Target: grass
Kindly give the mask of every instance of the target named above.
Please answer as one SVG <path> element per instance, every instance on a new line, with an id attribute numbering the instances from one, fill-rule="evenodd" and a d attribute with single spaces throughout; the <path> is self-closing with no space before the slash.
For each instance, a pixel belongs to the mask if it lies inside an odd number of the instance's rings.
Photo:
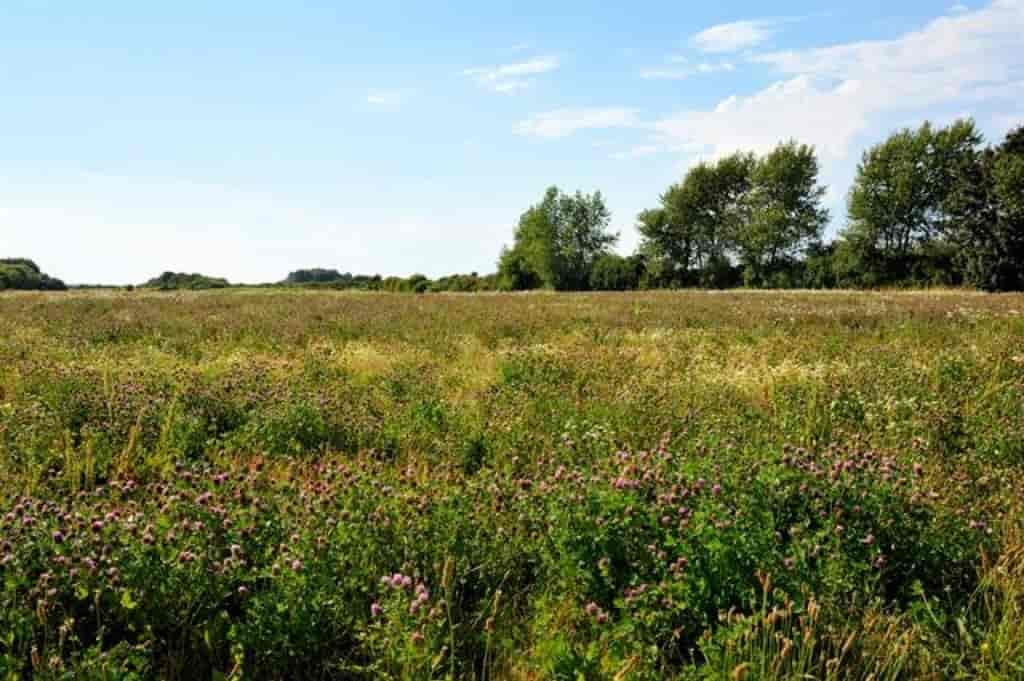
<path id="1" fill-rule="evenodd" d="M 1024 297 L 956 292 L 663 292 L 608 294 L 405 295 L 234 289 L 212 293 L 94 292 L 5 294 L 0 301 L 0 675 L 11 678 L 430 679 L 1012 679 L 1024 677 L 1024 521 L 1019 494 L 1024 466 Z"/>

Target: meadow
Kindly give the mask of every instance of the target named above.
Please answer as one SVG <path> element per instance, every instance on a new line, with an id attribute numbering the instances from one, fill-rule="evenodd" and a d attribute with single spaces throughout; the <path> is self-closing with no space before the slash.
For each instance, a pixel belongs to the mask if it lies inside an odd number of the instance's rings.
<path id="1" fill-rule="evenodd" d="M 989 295 L 955 291 L 873 293 L 772 291 L 431 295 L 242 289 L 191 293 L 122 292 L 12 293 L 0 296 L 0 679 L 467 679 L 483 681 L 710 679 L 1024 679 L 1024 295 Z"/>

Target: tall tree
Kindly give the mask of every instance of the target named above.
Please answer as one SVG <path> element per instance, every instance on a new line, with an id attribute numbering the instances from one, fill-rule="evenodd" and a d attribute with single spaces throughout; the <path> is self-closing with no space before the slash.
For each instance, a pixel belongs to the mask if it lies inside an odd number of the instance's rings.
<path id="1" fill-rule="evenodd" d="M 772 271 L 781 265 L 791 265 L 812 243 L 817 243 L 828 220 L 828 211 L 820 205 L 826 188 L 818 184 L 819 167 L 814 148 L 791 141 L 777 147 L 767 155 L 757 160 L 752 171 L 749 191 L 745 199 L 744 220 L 737 225 L 732 235 L 732 243 L 739 259 L 746 267 L 746 277 L 749 284 L 762 285 Z"/>
<path id="2" fill-rule="evenodd" d="M 556 187 L 550 187 L 541 202 L 529 208 L 521 217 L 517 228 L 513 247 L 503 252 L 499 266 L 508 281 L 514 271 L 520 281 L 534 278 L 544 286 L 558 290 L 582 290 L 588 287 L 593 263 L 617 241 L 618 235 L 608 232 L 610 214 L 599 191 L 588 195 L 578 191 L 573 195 L 564 194 Z"/>
<path id="3" fill-rule="evenodd" d="M 945 128 L 937 129 L 927 122 L 916 130 L 905 129 L 865 152 L 858 167 L 855 181 L 848 198 L 849 225 L 844 231 L 845 249 L 864 272 L 878 282 L 898 280 L 910 276 L 916 258 L 926 251 L 929 243 L 940 235 L 945 222 L 943 207 L 954 177 L 965 162 L 980 146 L 982 139 L 972 120 L 959 120 Z"/>
<path id="4" fill-rule="evenodd" d="M 957 165 L 944 202 L 946 237 L 957 246 L 957 259 L 966 281 L 985 290 L 1024 290 L 1024 125 L 1010 132 L 1000 146 L 970 153 L 964 156 Z"/>
<path id="5" fill-rule="evenodd" d="M 644 240 L 644 248 L 661 256 L 666 267 L 685 281 L 695 276 L 699 279 L 715 265 L 726 259 L 732 236 L 744 219 L 742 210 L 744 198 L 749 191 L 751 175 L 755 162 L 753 155 L 736 153 L 714 163 L 702 162 L 689 169 L 681 183 L 672 185 L 660 198 L 660 207 L 642 212 L 638 217 L 638 228 Z"/>

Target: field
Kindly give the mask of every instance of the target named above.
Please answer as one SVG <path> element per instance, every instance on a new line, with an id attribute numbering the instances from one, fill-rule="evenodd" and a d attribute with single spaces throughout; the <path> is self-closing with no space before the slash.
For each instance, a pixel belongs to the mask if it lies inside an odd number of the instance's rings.
<path id="1" fill-rule="evenodd" d="M 234 290 L 184 294 L 94 292 L 11 294 L 0 297 L 0 677 L 15 679 L 532 679 L 1024 679 L 1024 296 L 959 293 L 664 292 L 613 294 L 414 295 Z"/>

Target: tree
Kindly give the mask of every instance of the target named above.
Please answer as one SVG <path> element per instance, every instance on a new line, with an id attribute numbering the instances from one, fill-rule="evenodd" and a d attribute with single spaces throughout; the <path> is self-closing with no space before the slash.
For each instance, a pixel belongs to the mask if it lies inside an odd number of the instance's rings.
<path id="1" fill-rule="evenodd" d="M 511 249 L 504 249 L 499 261 L 499 274 L 504 284 L 512 288 L 525 288 L 534 282 L 558 290 L 582 290 L 588 287 L 593 263 L 617 241 L 618 236 L 607 231 L 610 214 L 599 191 L 587 196 L 578 191 L 572 196 L 561 193 L 557 187 L 550 187 L 539 204 L 531 207 L 521 216 L 515 235 L 515 242 Z"/>
<path id="2" fill-rule="evenodd" d="M 590 288 L 594 290 L 615 291 L 633 290 L 638 287 L 643 265 L 641 258 L 635 256 L 625 257 L 612 253 L 608 253 L 599 257 L 595 262 L 590 275 Z"/>
<path id="3" fill-rule="evenodd" d="M 642 248 L 662 259 L 666 279 L 715 285 L 714 281 L 708 281 L 708 275 L 718 271 L 727 254 L 732 235 L 743 220 L 743 200 L 749 191 L 751 174 L 755 161 L 753 155 L 737 153 L 715 163 L 701 162 L 689 170 L 681 183 L 672 185 L 660 198 L 660 207 L 642 212 L 638 217 L 638 228 L 643 238 Z"/>
<path id="4" fill-rule="evenodd" d="M 195 273 L 178 273 L 167 271 L 143 284 L 143 288 L 157 289 L 162 291 L 179 290 L 202 290 L 226 288 L 231 286 L 226 279 L 213 277 Z"/>
<path id="5" fill-rule="evenodd" d="M 959 120 L 945 128 L 935 129 L 927 122 L 916 130 L 905 129 L 890 136 L 887 140 L 865 152 L 858 167 L 855 181 L 848 198 L 849 225 L 844 231 L 845 251 L 859 266 L 867 282 L 884 283 L 909 279 L 916 265 L 915 260 L 927 259 L 927 244 L 940 236 L 945 220 L 943 209 L 947 194 L 958 172 L 978 149 L 982 139 L 972 120 Z"/>
<path id="6" fill-rule="evenodd" d="M 351 279 L 352 275 L 347 273 L 343 275 L 336 269 L 311 268 L 313 269 L 302 269 L 291 272 L 288 276 L 285 283 L 292 284 L 327 283 L 334 283 Z"/>
<path id="7" fill-rule="evenodd" d="M 67 289 L 65 285 L 61 280 L 49 276 L 42 272 L 38 265 L 34 261 L 24 258 L 0 259 L 0 290 L 9 289 L 34 290 L 45 290 L 58 291 Z"/>
<path id="8" fill-rule="evenodd" d="M 818 183 L 818 162 L 813 148 L 792 141 L 776 147 L 772 152 L 756 161 L 750 175 L 749 190 L 743 199 L 742 221 L 737 221 L 730 240 L 740 261 L 746 268 L 745 277 L 748 284 L 765 285 L 774 270 L 790 268 L 811 244 L 817 243 L 828 220 L 828 211 L 820 205 L 826 189 Z"/>
<path id="9" fill-rule="evenodd" d="M 1010 132 L 1000 147 L 970 152 L 956 167 L 955 176 L 945 197 L 946 237 L 957 246 L 957 261 L 963 272 L 964 280 L 988 291 L 1024 289 L 1024 125 Z"/>

